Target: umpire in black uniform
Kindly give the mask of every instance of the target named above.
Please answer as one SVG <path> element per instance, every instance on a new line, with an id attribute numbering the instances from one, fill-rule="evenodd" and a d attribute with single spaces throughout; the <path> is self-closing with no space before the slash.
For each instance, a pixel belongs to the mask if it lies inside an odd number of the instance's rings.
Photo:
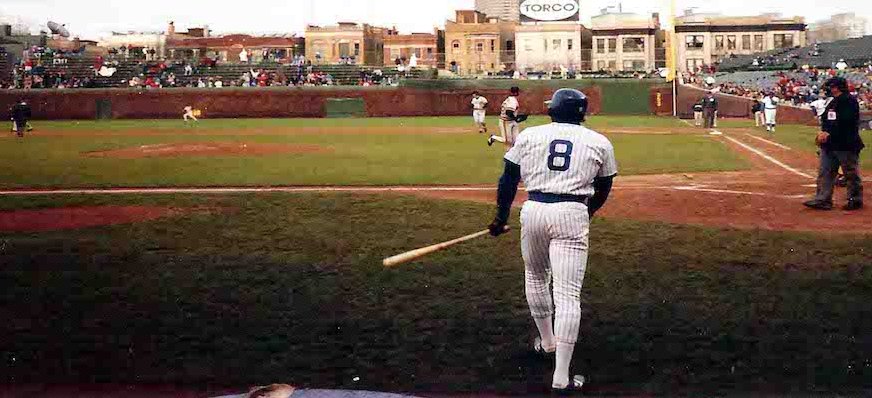
<path id="1" fill-rule="evenodd" d="M 703 100 L 704 124 L 704 128 L 714 128 L 715 126 L 718 108 L 718 101 L 715 97 L 713 92 L 709 91 L 706 96 Z"/>
<path id="2" fill-rule="evenodd" d="M 817 191 L 815 199 L 805 203 L 807 207 L 820 210 L 830 210 L 833 206 L 832 197 L 840 165 L 843 170 L 847 181 L 847 191 L 848 203 L 842 208 L 847 211 L 860 210 L 863 206 L 863 191 L 861 178 L 859 172 L 859 154 L 865 146 L 859 134 L 860 113 L 858 100 L 849 94 L 847 80 L 837 77 L 826 82 L 826 89 L 830 91 L 833 99 L 826 107 L 821 117 L 821 131 L 818 135 L 816 141 L 820 148 L 820 163 L 817 184 Z"/>

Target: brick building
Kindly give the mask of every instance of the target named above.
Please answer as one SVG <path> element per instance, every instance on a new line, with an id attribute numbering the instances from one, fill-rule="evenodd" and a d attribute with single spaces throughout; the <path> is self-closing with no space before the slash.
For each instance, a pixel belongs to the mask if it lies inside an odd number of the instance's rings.
<path id="1" fill-rule="evenodd" d="M 721 59 L 733 55 L 747 55 L 775 50 L 807 46 L 806 24 L 803 17 L 782 17 L 776 14 L 767 14 L 749 17 L 728 17 L 716 15 L 687 14 L 676 19 L 676 44 L 678 51 L 678 69 L 682 71 L 692 70 L 699 67 L 716 63 Z"/>
<path id="2" fill-rule="evenodd" d="M 350 61 L 359 65 L 380 66 L 384 65 L 384 40 L 388 33 L 388 29 L 369 25 L 350 22 L 341 22 L 334 26 L 308 26 L 305 31 L 306 45 L 306 58 L 315 63 L 328 64 L 335 64 Z"/>
<path id="3" fill-rule="evenodd" d="M 480 12 L 469 10 L 457 10 L 455 21 L 446 21 L 445 37 L 446 53 L 446 68 L 462 75 L 470 75 L 501 72 L 515 70 L 515 23 L 490 17 Z"/>
<path id="4" fill-rule="evenodd" d="M 591 18 L 592 42 L 591 67 L 595 70 L 620 71 L 651 71 L 665 63 L 665 54 L 664 49 L 665 36 L 660 27 L 658 14 L 646 16 L 629 13 L 612 13 L 608 12 Z"/>
<path id="5" fill-rule="evenodd" d="M 419 67 L 438 68 L 444 68 L 445 62 L 445 33 L 441 30 L 437 29 L 432 33 L 423 33 L 401 34 L 394 30 L 388 30 L 384 38 L 384 66 L 394 66 L 396 59 L 400 58 L 410 60 L 414 54 L 417 59 Z"/>

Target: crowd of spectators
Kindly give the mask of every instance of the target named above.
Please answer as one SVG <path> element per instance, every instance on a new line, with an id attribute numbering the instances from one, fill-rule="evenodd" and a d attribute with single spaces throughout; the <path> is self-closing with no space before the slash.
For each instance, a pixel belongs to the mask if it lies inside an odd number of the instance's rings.
<path id="1" fill-rule="evenodd" d="M 765 84 L 756 83 L 752 84 L 730 81 L 725 81 L 718 83 L 719 79 L 712 75 L 705 75 L 693 73 L 685 75 L 685 82 L 718 92 L 751 98 L 759 98 L 767 94 L 775 95 L 785 102 L 800 107 L 807 107 L 822 96 L 822 87 L 827 79 L 838 76 L 846 78 L 849 82 L 849 93 L 857 98 L 862 110 L 872 110 L 872 63 L 859 68 L 829 68 L 825 70 L 806 67 L 791 71 L 784 71 L 772 72 L 763 79 Z M 729 79 L 729 75 L 721 77 Z"/>

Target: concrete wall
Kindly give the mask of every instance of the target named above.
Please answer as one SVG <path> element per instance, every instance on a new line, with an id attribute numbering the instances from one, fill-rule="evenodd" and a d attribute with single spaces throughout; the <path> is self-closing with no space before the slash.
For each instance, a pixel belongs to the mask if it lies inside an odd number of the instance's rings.
<path id="1" fill-rule="evenodd" d="M 719 104 L 719 117 L 738 118 L 745 118 L 752 119 L 753 117 L 751 110 L 753 103 L 752 99 L 738 96 L 722 94 L 716 94 Z M 692 119 L 693 115 L 692 110 L 693 104 L 705 96 L 705 90 L 693 86 L 681 85 L 678 90 L 678 105 L 677 103 L 679 117 L 686 119 Z M 800 124 L 817 125 L 817 121 L 811 110 L 788 105 L 779 106 L 778 122 L 782 124 Z"/>
<path id="2" fill-rule="evenodd" d="M 117 119 L 180 118 L 184 107 L 189 105 L 201 110 L 206 118 L 223 118 L 324 117 L 327 98 L 362 98 L 365 103 L 366 115 L 372 117 L 427 116 L 462 116 L 471 114 L 470 103 L 472 90 L 432 90 L 407 88 L 389 89 L 230 89 L 226 89 L 110 90 L 64 90 L 0 91 L 0 110 L 9 109 L 17 99 L 24 99 L 32 105 L 35 119 L 94 119 L 97 114 L 97 102 L 111 102 L 111 117 Z M 546 114 L 544 102 L 555 92 L 553 88 L 525 89 L 520 99 L 522 113 Z M 490 101 L 489 114 L 498 114 L 501 101 L 510 94 L 507 89 L 478 90 Z M 590 99 L 590 113 L 599 114 L 602 108 L 602 94 L 599 87 L 583 89 Z"/>

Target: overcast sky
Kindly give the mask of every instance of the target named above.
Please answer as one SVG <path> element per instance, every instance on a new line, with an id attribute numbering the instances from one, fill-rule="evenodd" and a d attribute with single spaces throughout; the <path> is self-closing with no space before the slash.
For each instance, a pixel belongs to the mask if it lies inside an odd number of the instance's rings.
<path id="1" fill-rule="evenodd" d="M 65 23 L 74 35 L 93 39 L 112 31 L 164 31 L 168 21 L 174 20 L 179 29 L 207 24 L 217 33 L 243 32 L 258 33 L 301 33 L 307 23 L 330 24 L 339 21 L 364 21 L 383 26 L 396 26 L 403 32 L 424 32 L 443 25 L 446 18 L 451 18 L 455 9 L 473 8 L 474 0 L 256 0 L 252 1 L 206 0 L 0 0 L 0 20 L 5 21 L 19 19 L 39 29 L 49 20 Z M 765 12 L 781 12 L 786 15 L 802 15 L 812 22 L 840 12 L 853 12 L 872 19 L 872 1 L 864 0 L 733 0 L 727 1 L 705 0 L 677 0 L 679 15 L 684 8 L 698 6 L 700 12 L 718 12 L 730 15 L 753 15 Z M 623 0 L 624 12 L 650 13 L 659 10 L 660 1 L 642 0 Z M 611 0 L 582 0 L 582 20 L 586 22 L 602 8 L 619 3 Z"/>

